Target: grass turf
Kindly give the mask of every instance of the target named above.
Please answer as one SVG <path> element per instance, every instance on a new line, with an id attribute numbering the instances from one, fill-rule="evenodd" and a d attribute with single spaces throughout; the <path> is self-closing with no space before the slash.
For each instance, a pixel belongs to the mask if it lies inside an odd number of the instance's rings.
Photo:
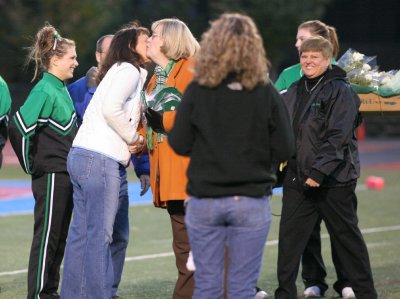
<path id="1" fill-rule="evenodd" d="M 166 211 L 148 206 L 135 206 L 130 208 L 131 232 L 131 238 L 127 254 L 128 259 L 125 265 L 122 281 L 120 287 L 120 295 L 125 299 L 137 299 L 141 298 L 158 299 L 171 298 L 177 273 L 171 247 L 171 232 L 169 218 Z M 359 201 L 358 207 L 361 230 L 377 228 L 376 232 L 367 230 L 364 235 L 369 251 L 375 282 L 379 297 L 383 299 L 400 299 L 400 279 L 399 275 L 400 261 L 399 249 L 400 243 L 399 197 L 400 191 L 400 172 L 396 170 L 377 170 L 369 169 L 364 171 L 359 183 L 361 185 L 369 174 L 385 177 L 385 188 L 381 190 L 361 190 L 357 192 Z M 19 299 L 26 298 L 26 274 L 23 270 L 27 269 L 30 244 L 32 236 L 33 215 L 0 216 L 0 299 Z M 277 245 L 272 243 L 265 248 L 262 270 L 258 285 L 270 294 L 269 298 L 273 298 L 273 292 L 277 285 L 276 273 Z M 330 287 L 326 294 L 326 298 L 335 298 L 336 294 L 331 287 L 335 279 L 335 272 L 331 261 L 329 240 L 326 236 L 326 231 L 323 227 L 323 254 L 328 274 L 327 281 Z M 268 241 L 278 240 L 279 216 L 273 216 L 273 221 Z M 279 195 L 272 198 L 272 213 L 280 215 L 281 201 Z M 13 173 L 7 171 L 7 179 L 29 179 L 15 169 Z M 300 278 L 298 284 L 298 293 L 301 298 L 303 288 Z M 1 172 L 0 179 L 5 177 L 3 168 Z M 163 254 L 166 256 L 157 257 L 152 255 Z"/>

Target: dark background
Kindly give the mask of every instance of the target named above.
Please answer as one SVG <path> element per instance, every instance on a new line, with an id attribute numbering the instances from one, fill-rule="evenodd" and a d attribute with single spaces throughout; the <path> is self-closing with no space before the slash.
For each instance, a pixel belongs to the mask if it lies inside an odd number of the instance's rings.
<path id="1" fill-rule="evenodd" d="M 328 24 L 335 24 L 339 37 L 342 53 L 349 48 L 353 48 L 366 55 L 371 56 L 377 56 L 377 61 L 380 70 L 388 71 L 393 69 L 400 70 L 400 1 L 393 0 L 373 1 L 354 0 L 350 1 L 346 0 L 337 0 L 330 4 L 323 19 Z M 397 115 L 365 114 L 364 119 L 367 137 L 400 137 L 400 111 Z"/>
<path id="2" fill-rule="evenodd" d="M 197 39 L 201 39 L 201 33 L 207 29 L 209 20 L 216 18 L 220 13 L 227 11 L 238 11 L 249 15 L 255 20 L 262 36 L 272 67 L 269 75 L 274 81 L 282 69 L 298 62 L 298 55 L 294 45 L 298 25 L 305 20 L 319 19 L 337 29 L 341 49 L 339 57 L 350 47 L 368 56 L 376 56 L 380 70 L 387 71 L 400 68 L 400 1 L 394 0 L 223 0 L 216 1 L 206 0 L 43 0 L 0 0 L 0 65 L 0 74 L 9 84 L 13 101 L 13 112 L 22 104 L 34 83 L 29 83 L 33 73 L 32 68 L 24 67 L 26 48 L 31 44 L 35 33 L 47 20 L 60 31 L 61 35 L 74 39 L 77 44 L 78 60 L 80 65 L 75 72 L 74 80 L 85 74 L 88 68 L 95 64 L 94 53 L 94 43 L 100 35 L 114 32 L 123 24 L 136 19 L 143 25 L 149 28 L 153 21 L 163 18 L 175 16 L 187 23 Z M 400 113 L 396 115 L 364 115 L 368 136 L 400 136 Z"/>
<path id="3" fill-rule="evenodd" d="M 336 28 L 339 39 L 341 51 L 339 57 L 350 47 L 368 56 L 377 56 L 378 64 L 381 70 L 388 71 L 392 69 L 400 69 L 400 1 L 394 0 L 384 0 L 380 1 L 368 0 L 335 0 L 326 6 L 326 11 L 320 19 L 326 23 Z M 277 68 L 278 74 L 283 68 L 298 62 L 298 58 L 294 43 L 296 28 L 294 28 L 292 48 L 286 51 L 286 60 L 282 61 Z"/>

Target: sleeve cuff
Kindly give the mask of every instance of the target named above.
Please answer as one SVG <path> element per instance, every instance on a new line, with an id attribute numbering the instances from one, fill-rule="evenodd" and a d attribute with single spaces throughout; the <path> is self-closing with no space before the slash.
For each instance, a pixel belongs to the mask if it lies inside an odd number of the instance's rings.
<path id="1" fill-rule="evenodd" d="M 311 173 L 310 173 L 309 177 L 315 181 L 319 184 L 321 184 L 323 181 L 325 177 L 325 176 L 326 175 L 321 172 L 315 169 L 312 169 Z"/>

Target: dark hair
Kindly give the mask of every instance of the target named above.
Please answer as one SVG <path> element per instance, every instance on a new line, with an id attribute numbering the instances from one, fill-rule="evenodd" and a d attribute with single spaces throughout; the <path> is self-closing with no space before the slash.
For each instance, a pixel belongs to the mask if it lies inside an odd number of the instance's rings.
<path id="1" fill-rule="evenodd" d="M 33 60 L 35 64 L 35 68 L 34 75 L 32 81 L 36 79 L 40 71 L 48 71 L 50 64 L 50 60 L 53 56 L 62 57 L 65 55 L 69 47 L 75 47 L 75 42 L 69 39 L 61 37 L 55 28 L 47 22 L 46 22 L 44 26 L 36 33 L 36 37 L 33 45 L 28 48 L 29 52 L 26 61 L 26 66 Z"/>
<path id="2" fill-rule="evenodd" d="M 99 84 L 106 74 L 109 69 L 116 63 L 126 62 L 130 63 L 139 69 L 140 66 L 144 64 L 144 59 L 136 52 L 136 48 L 139 35 L 144 34 L 149 35 L 149 30 L 143 27 L 139 27 L 134 24 L 130 24 L 127 26 L 125 26 L 116 33 L 113 38 L 111 42 L 110 47 L 106 56 L 99 68 L 99 71 L 95 81 Z"/>
<path id="3" fill-rule="evenodd" d="M 339 42 L 335 27 L 329 26 L 322 22 L 318 20 L 311 20 L 309 21 L 303 22 L 303 23 L 299 25 L 298 29 L 305 29 L 309 30 L 312 35 L 321 36 L 328 40 L 329 40 L 332 45 L 333 49 L 333 57 L 336 59 L 339 53 Z"/>

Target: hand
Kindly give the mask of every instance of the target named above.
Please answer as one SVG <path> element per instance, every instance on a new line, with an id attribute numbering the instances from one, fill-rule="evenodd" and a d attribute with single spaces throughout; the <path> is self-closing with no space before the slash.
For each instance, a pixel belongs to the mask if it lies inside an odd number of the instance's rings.
<path id="1" fill-rule="evenodd" d="M 310 178 L 308 178 L 305 183 L 305 185 L 306 185 L 310 187 L 318 187 L 321 185 L 312 179 Z"/>
<path id="2" fill-rule="evenodd" d="M 142 151 L 145 145 L 144 141 L 144 137 L 141 135 L 140 134 L 136 142 L 132 144 L 128 144 L 128 149 L 131 154 L 135 154 Z"/>
<path id="3" fill-rule="evenodd" d="M 165 130 L 163 124 L 163 115 L 149 107 L 148 107 L 144 113 L 147 120 L 148 125 L 156 132 L 165 134 Z"/>
<path id="4" fill-rule="evenodd" d="M 140 196 L 143 196 L 148 190 L 150 186 L 150 179 L 149 175 L 146 175 L 144 174 L 140 176 L 139 181 L 140 179 L 141 189 Z"/>

